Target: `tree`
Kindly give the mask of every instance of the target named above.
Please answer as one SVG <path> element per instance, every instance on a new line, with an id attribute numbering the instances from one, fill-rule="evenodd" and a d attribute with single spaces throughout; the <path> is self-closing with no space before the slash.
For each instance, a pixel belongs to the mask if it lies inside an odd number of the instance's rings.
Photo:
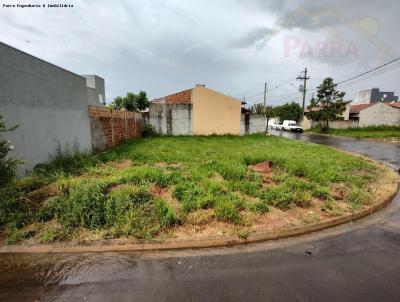
<path id="1" fill-rule="evenodd" d="M 10 142 L 4 138 L 2 138 L 1 134 L 6 132 L 13 131 L 18 126 L 10 127 L 12 128 L 7 128 L 6 122 L 0 113 L 0 189 L 4 188 L 8 185 L 14 180 L 15 176 L 15 171 L 16 167 L 20 162 L 20 160 L 15 159 L 9 156 L 8 157 L 9 152 L 13 149 L 13 147 Z"/>
<path id="2" fill-rule="evenodd" d="M 255 103 L 257 104 L 253 104 L 250 108 L 251 113 L 258 114 L 264 114 L 264 105 L 261 103 Z"/>
<path id="3" fill-rule="evenodd" d="M 297 122 L 300 120 L 302 111 L 301 107 L 298 103 L 294 102 L 290 102 L 292 103 L 287 103 L 283 105 L 275 107 L 275 113 L 281 122 L 285 120 L 293 120 Z"/>
<path id="4" fill-rule="evenodd" d="M 324 79 L 322 84 L 317 87 L 317 98 L 311 98 L 310 105 L 306 108 L 310 111 L 307 113 L 307 117 L 313 120 L 317 121 L 321 121 L 325 123 L 324 129 L 329 129 L 329 121 L 334 121 L 342 119 L 342 115 L 346 108 L 347 103 L 343 99 L 345 92 L 341 92 L 336 90 L 337 85 L 333 83 L 333 79 L 328 77 Z"/>
<path id="5" fill-rule="evenodd" d="M 274 107 L 270 106 L 265 106 L 264 108 L 264 105 L 260 103 L 256 104 L 254 104 L 250 109 L 252 113 L 261 114 L 262 114 L 265 116 L 266 120 L 266 127 L 265 132 L 268 132 L 268 128 L 269 120 L 274 117 L 276 116 L 276 110 Z"/>
<path id="6" fill-rule="evenodd" d="M 113 109 L 117 110 L 121 110 L 124 109 L 124 99 L 121 97 L 119 96 L 114 99 L 114 100 L 110 105 Z"/>
<path id="7" fill-rule="evenodd" d="M 135 94 L 129 91 L 125 97 L 119 97 L 121 96 L 116 97 L 110 105 L 110 107 L 116 110 L 121 110 L 125 109 L 126 111 L 137 112 L 144 110 L 149 107 L 149 103 L 146 92 L 140 90 L 139 94 Z"/>

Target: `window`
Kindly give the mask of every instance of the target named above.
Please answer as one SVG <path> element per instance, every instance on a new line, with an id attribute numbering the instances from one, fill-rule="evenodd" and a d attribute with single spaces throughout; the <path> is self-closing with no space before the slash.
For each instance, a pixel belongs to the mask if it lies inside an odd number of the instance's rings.
<path id="1" fill-rule="evenodd" d="M 99 103 L 103 103 L 102 104 L 104 103 L 103 96 L 102 94 L 99 94 Z"/>

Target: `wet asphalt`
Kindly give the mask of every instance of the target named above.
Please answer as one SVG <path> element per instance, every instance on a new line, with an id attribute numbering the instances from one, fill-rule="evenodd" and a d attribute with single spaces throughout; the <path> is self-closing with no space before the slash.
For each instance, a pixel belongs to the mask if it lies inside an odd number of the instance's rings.
<path id="1" fill-rule="evenodd" d="M 400 301 L 400 193 L 389 206 L 377 213 L 356 222 L 298 237 L 228 248 L 140 253 L 135 252 L 113 253 L 50 254 L 0 254 L 0 301 L 336 301 Z M 398 170 L 400 166 L 400 146 L 342 138 L 277 132 L 276 135 L 337 147 L 369 156 Z"/>

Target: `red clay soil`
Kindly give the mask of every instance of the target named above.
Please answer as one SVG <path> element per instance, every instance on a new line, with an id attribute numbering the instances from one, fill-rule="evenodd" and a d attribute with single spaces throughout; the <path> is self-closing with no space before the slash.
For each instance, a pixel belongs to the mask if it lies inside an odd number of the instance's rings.
<path id="1" fill-rule="evenodd" d="M 264 184 L 265 183 L 273 183 L 272 176 L 273 178 L 273 167 L 274 165 L 272 161 L 265 161 L 254 165 L 250 165 L 249 168 L 254 171 L 262 175 Z"/>

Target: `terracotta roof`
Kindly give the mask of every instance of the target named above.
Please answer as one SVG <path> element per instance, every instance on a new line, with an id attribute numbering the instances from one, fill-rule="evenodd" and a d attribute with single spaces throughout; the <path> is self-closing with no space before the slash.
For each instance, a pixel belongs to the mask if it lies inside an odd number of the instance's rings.
<path id="1" fill-rule="evenodd" d="M 392 107 L 400 108 L 400 101 L 396 102 L 385 102 L 383 103 Z"/>
<path id="2" fill-rule="evenodd" d="M 357 113 L 364 109 L 365 109 L 377 103 L 366 103 L 368 104 L 363 104 L 351 105 L 350 108 L 350 113 Z"/>
<path id="3" fill-rule="evenodd" d="M 151 102 L 158 103 L 164 103 L 164 102 L 168 104 L 190 104 L 191 102 L 192 89 L 188 89 L 180 92 L 165 96 L 165 97 L 160 98 L 153 101 Z"/>

